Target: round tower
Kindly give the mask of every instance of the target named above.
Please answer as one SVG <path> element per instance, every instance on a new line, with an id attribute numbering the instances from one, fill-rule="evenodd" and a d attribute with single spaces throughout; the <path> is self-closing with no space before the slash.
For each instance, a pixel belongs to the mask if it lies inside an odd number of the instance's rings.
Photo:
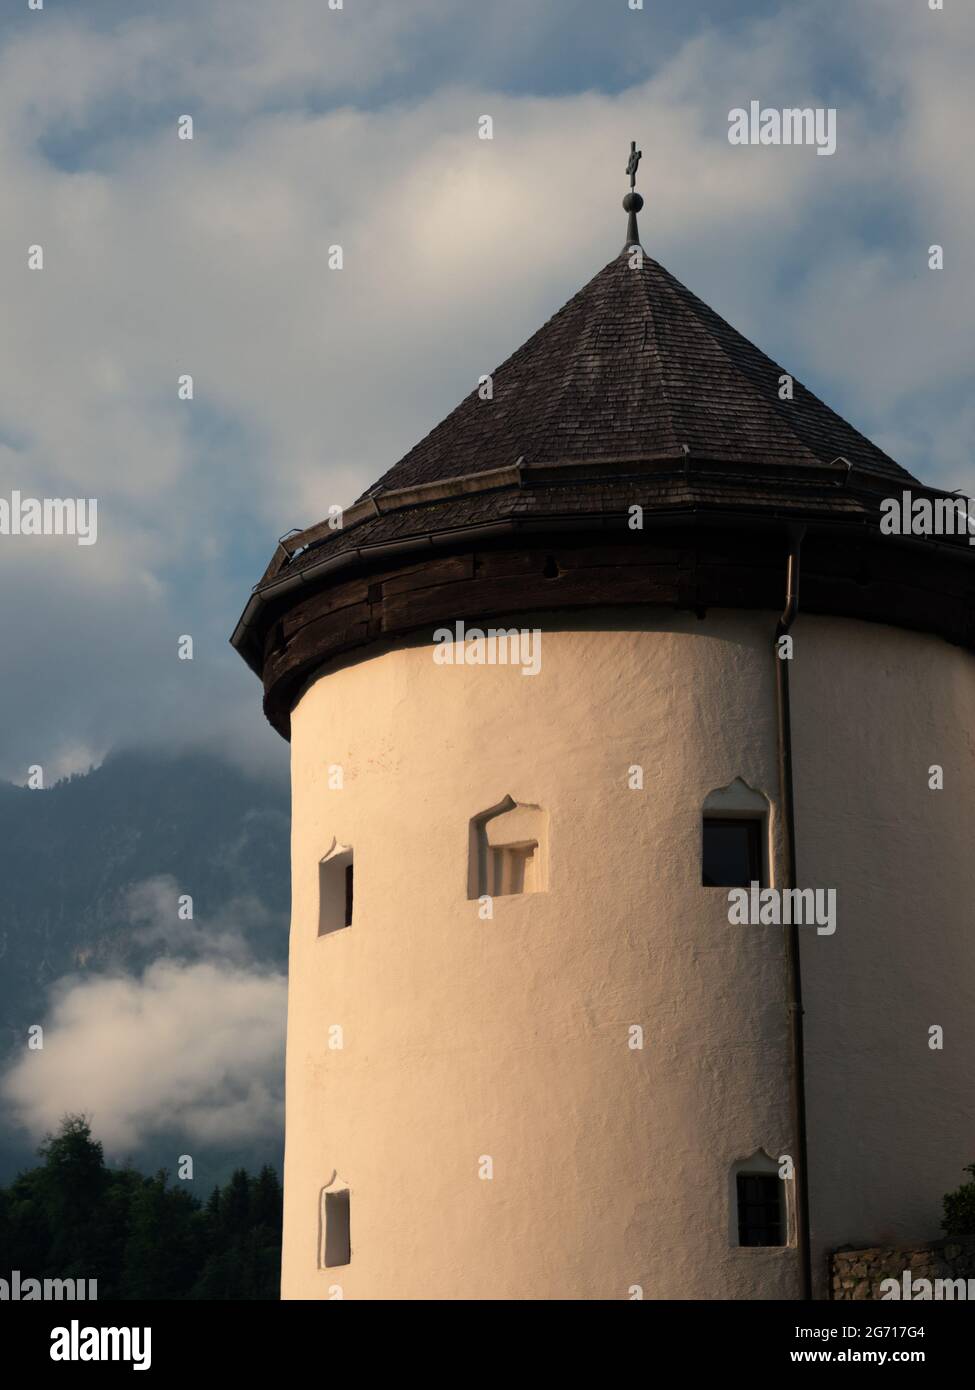
<path id="1" fill-rule="evenodd" d="M 967 842 L 975 802 L 973 560 L 966 537 L 886 535 L 887 499 L 939 498 L 742 337 L 640 248 L 632 192 L 625 248 L 462 404 L 344 513 L 281 541 L 232 641 L 263 681 L 267 718 L 292 745 L 293 841 L 282 1296 L 286 1298 L 794 1298 L 826 1296 L 826 1254 L 838 1245 L 937 1236 L 941 1197 L 970 1160 L 975 870 Z"/>

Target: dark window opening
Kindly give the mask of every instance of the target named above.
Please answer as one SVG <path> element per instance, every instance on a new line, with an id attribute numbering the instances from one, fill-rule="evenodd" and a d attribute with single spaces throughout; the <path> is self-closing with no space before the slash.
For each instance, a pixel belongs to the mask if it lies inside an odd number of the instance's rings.
<path id="1" fill-rule="evenodd" d="M 703 821 L 702 864 L 702 885 L 718 887 L 748 887 L 753 881 L 762 882 L 761 821 L 756 819 L 705 817 Z"/>
<path id="2" fill-rule="evenodd" d="M 325 1193 L 325 1248 L 324 1263 L 326 1267 L 346 1265 L 350 1263 L 351 1255 L 350 1230 L 350 1194 L 347 1189 L 333 1193 Z"/>
<path id="3" fill-rule="evenodd" d="M 344 926 L 350 926 L 352 922 L 353 902 L 353 865 L 350 861 L 345 867 L 345 901 Z"/>
<path id="4" fill-rule="evenodd" d="M 774 1174 L 737 1174 L 738 1231 L 739 1245 L 752 1247 L 759 1246 L 780 1246 L 784 1244 L 783 1233 L 783 1195 L 781 1178 Z"/>

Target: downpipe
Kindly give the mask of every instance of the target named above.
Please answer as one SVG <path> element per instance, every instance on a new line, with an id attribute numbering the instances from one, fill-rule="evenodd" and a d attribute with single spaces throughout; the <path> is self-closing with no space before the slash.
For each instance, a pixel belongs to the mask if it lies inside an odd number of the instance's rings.
<path id="1" fill-rule="evenodd" d="M 796 1164 L 796 1241 L 799 1258 L 801 1298 L 808 1301 L 812 1298 L 812 1276 L 809 1231 L 809 1213 L 803 1015 L 799 927 L 793 922 L 789 926 L 786 944 L 787 1004 L 789 1021 L 790 1071 L 790 1102 L 793 1133 L 797 1147 Z M 805 526 L 794 526 L 789 529 L 790 545 L 787 566 L 785 608 L 776 626 L 773 644 L 773 657 L 776 669 L 778 766 L 787 880 L 786 888 L 797 889 L 797 870 L 790 690 L 790 659 L 779 656 L 780 639 L 788 635 L 799 606 L 800 553 Z"/>

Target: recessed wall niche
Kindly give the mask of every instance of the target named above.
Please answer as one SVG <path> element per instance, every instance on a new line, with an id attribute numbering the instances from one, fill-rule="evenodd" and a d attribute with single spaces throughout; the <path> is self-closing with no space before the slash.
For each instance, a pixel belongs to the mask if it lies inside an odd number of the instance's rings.
<path id="1" fill-rule="evenodd" d="M 740 1159 L 731 1165 L 729 1177 L 729 1240 L 731 1245 L 744 1248 L 786 1246 L 795 1244 L 794 1180 L 780 1178 L 780 1161 L 760 1148 L 749 1157 Z"/>
<path id="2" fill-rule="evenodd" d="M 319 894 L 318 937 L 324 936 L 352 925 L 353 903 L 353 849 L 333 840 L 332 847 L 319 863 Z"/>
<path id="3" fill-rule="evenodd" d="M 518 803 L 509 794 L 499 803 L 473 817 L 470 823 L 468 898 L 509 896 L 546 891 L 548 867 L 548 813 L 535 804 Z"/>
<path id="4" fill-rule="evenodd" d="M 333 1171 L 332 1178 L 320 1192 L 319 1268 L 326 1268 L 347 1265 L 351 1262 L 350 1193 L 348 1185 Z"/>

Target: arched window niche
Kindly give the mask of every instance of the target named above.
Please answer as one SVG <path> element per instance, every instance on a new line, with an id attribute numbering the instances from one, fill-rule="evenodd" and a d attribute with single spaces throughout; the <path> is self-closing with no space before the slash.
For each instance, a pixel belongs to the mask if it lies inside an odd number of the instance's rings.
<path id="1" fill-rule="evenodd" d="M 751 787 L 740 776 L 724 787 L 712 791 L 705 798 L 702 811 L 702 885 L 708 887 L 747 887 L 755 880 L 763 887 L 768 886 L 770 861 L 769 842 L 769 802 L 765 795 Z"/>
<path id="2" fill-rule="evenodd" d="M 537 805 L 517 802 L 508 794 L 500 803 L 471 818 L 468 883 L 468 898 L 510 896 L 547 891 L 547 844 L 548 814 Z"/>
<path id="3" fill-rule="evenodd" d="M 795 1242 L 794 1179 L 780 1177 L 780 1163 L 762 1147 L 748 1157 L 737 1160 L 731 1167 L 729 1178 L 729 1241 L 732 1246 L 747 1248 L 792 1246 Z"/>

